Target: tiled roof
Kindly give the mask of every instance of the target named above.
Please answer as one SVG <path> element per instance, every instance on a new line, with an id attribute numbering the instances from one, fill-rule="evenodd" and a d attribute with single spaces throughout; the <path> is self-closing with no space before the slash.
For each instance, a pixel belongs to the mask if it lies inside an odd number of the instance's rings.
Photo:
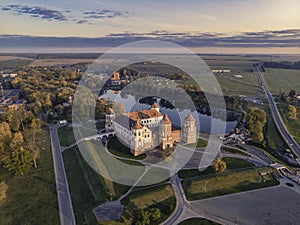
<path id="1" fill-rule="evenodd" d="M 136 112 L 129 112 L 128 114 L 128 118 L 129 116 L 132 120 L 145 119 L 159 117 L 163 116 L 162 115 L 162 114 L 154 109 L 151 109 L 147 110 L 143 110 Z"/>
<path id="2" fill-rule="evenodd" d="M 185 120 L 188 121 L 194 122 L 195 120 L 195 118 L 191 115 L 193 114 L 189 114 L 186 118 Z"/>
<path id="3" fill-rule="evenodd" d="M 166 124 L 170 124 L 171 125 L 172 124 L 168 116 L 167 115 L 166 113 L 161 121 L 161 123 Z"/>

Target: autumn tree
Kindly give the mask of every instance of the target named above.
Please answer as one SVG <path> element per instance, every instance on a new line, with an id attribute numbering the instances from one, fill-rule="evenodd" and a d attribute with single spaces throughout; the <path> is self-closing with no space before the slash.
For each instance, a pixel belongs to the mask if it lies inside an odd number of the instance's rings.
<path id="1" fill-rule="evenodd" d="M 220 158 L 218 158 L 215 162 L 213 166 L 213 167 L 216 173 L 217 172 L 222 172 L 220 173 L 224 172 L 227 167 L 226 163 Z"/>
<path id="2" fill-rule="evenodd" d="M 290 117 L 295 119 L 297 116 L 297 110 L 295 106 L 291 105 L 289 105 L 288 108 L 288 110 Z"/>
<path id="3" fill-rule="evenodd" d="M 279 96 L 281 100 L 284 100 L 285 98 L 285 94 L 283 89 L 281 88 L 279 92 Z"/>
<path id="4" fill-rule="evenodd" d="M 248 129 L 249 129 L 254 142 L 259 143 L 260 143 L 264 140 L 263 129 L 265 125 L 267 120 L 266 117 L 266 113 L 264 110 L 254 107 L 252 109 L 251 107 L 247 113 L 246 120 Z"/>

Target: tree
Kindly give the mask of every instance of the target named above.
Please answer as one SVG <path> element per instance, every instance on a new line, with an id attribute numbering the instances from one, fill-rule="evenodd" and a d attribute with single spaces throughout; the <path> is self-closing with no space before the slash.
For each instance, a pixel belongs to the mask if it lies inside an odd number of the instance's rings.
<path id="1" fill-rule="evenodd" d="M 295 119 L 297 116 L 297 110 L 295 106 L 289 105 L 288 108 L 289 113 L 290 117 Z"/>
<path id="2" fill-rule="evenodd" d="M 264 110 L 254 107 L 252 108 L 250 108 L 248 112 L 246 117 L 247 125 L 248 129 L 249 129 L 254 142 L 256 143 L 260 143 L 264 140 L 263 129 L 265 125 L 267 120 L 266 117 L 266 113 Z"/>
<path id="3" fill-rule="evenodd" d="M 1 156 L 0 160 L 3 162 L 5 162 L 6 161 L 9 154 L 9 145 L 11 141 L 12 135 L 10 128 L 8 123 L 4 122 L 3 122 L 1 123 L 0 124 L 0 156 Z"/>
<path id="4" fill-rule="evenodd" d="M 285 94 L 283 89 L 281 88 L 279 92 L 279 96 L 281 100 L 284 100 Z"/>
<path id="5" fill-rule="evenodd" d="M 227 167 L 226 163 L 220 158 L 218 158 L 215 162 L 213 166 L 216 173 L 217 172 L 222 172 L 220 173 L 224 172 Z"/>
<path id="6" fill-rule="evenodd" d="M 295 97 L 296 93 L 297 92 L 293 89 L 291 89 L 289 93 L 290 98 L 291 97 Z"/>
<path id="7" fill-rule="evenodd" d="M 0 186 L 0 202 L 6 198 L 6 194 L 8 187 L 8 185 L 3 181 L 1 181 Z"/>
<path id="8" fill-rule="evenodd" d="M 13 171 L 15 174 L 19 175 L 23 175 L 31 168 L 32 164 L 32 156 L 30 152 L 22 147 L 20 149 L 13 151 L 6 165 L 5 166 L 9 171 Z"/>

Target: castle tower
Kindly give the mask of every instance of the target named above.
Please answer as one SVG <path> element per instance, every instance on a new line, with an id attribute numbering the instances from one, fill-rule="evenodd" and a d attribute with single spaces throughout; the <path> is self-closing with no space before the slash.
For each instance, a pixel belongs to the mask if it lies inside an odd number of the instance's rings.
<path id="1" fill-rule="evenodd" d="M 141 125 L 140 120 L 139 118 L 133 126 L 132 129 L 134 135 L 133 142 L 131 149 L 132 154 L 135 156 L 142 154 L 145 152 L 144 145 L 143 137 L 144 135 L 144 126 Z"/>
<path id="2" fill-rule="evenodd" d="M 115 119 L 115 115 L 114 111 L 110 108 L 109 108 L 107 113 L 106 114 L 105 129 L 108 133 L 108 131 L 113 131 L 113 120 Z"/>
<path id="3" fill-rule="evenodd" d="M 158 104 L 155 102 L 154 103 L 151 107 L 151 109 L 154 109 L 158 112 L 160 112 L 160 108 Z"/>
<path id="4" fill-rule="evenodd" d="M 172 124 L 167 115 L 165 114 L 163 118 L 160 122 L 159 125 L 159 139 L 161 146 L 162 150 L 164 150 L 168 148 L 173 147 L 172 132 Z"/>
<path id="5" fill-rule="evenodd" d="M 196 127 L 195 118 L 191 115 L 193 114 L 188 114 L 190 115 L 185 118 L 182 130 L 182 139 L 183 143 L 187 144 L 192 143 L 196 143 L 197 141 L 197 131 Z"/>

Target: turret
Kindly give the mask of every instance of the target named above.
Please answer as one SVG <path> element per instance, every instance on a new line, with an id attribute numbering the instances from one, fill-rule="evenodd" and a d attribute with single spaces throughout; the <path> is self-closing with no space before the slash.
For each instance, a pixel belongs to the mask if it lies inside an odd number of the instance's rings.
<path id="1" fill-rule="evenodd" d="M 187 143 L 185 144 L 192 143 L 196 143 L 197 141 L 197 131 L 196 127 L 195 118 L 191 115 L 193 114 L 190 114 L 185 118 L 182 130 L 182 139 L 183 143 Z"/>

